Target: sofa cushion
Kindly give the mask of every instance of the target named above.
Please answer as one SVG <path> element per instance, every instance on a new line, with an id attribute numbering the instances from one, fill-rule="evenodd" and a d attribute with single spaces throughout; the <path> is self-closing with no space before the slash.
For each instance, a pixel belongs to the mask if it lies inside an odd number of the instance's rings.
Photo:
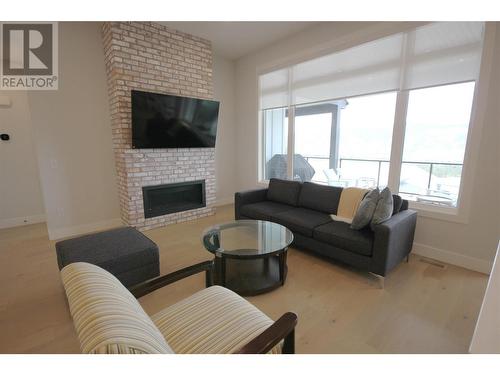
<path id="1" fill-rule="evenodd" d="M 367 228 L 360 230 L 351 229 L 348 223 L 333 221 L 332 222 L 316 227 L 313 232 L 313 238 L 337 247 L 354 252 L 361 255 L 370 256 L 372 255 L 372 250 L 374 234 Z"/>
<path id="2" fill-rule="evenodd" d="M 396 213 L 400 212 L 403 202 L 402 198 L 398 195 L 393 195 L 393 211 L 392 215 L 396 214 Z"/>
<path id="3" fill-rule="evenodd" d="M 264 201 L 256 203 L 248 204 L 241 207 L 240 211 L 243 216 L 254 219 L 270 221 L 272 215 L 278 213 L 294 209 L 294 207 L 289 205 L 284 204 L 270 201 Z"/>
<path id="4" fill-rule="evenodd" d="M 144 311 L 135 297 L 111 274 L 98 266 L 82 262 L 76 262 L 65 266 L 61 271 L 62 280 L 67 297 L 69 308 L 81 347 L 82 353 L 87 354 L 150 354 L 173 353 L 162 334 Z"/>
<path id="5" fill-rule="evenodd" d="M 390 219 L 393 214 L 393 196 L 390 191 L 391 190 L 387 187 L 382 190 L 379 196 L 375 210 L 370 225 L 373 231 L 375 226 L 384 222 Z"/>
<path id="6" fill-rule="evenodd" d="M 299 206 L 322 212 L 330 214 L 337 214 L 337 210 L 339 203 L 341 194 L 343 189 L 340 187 L 329 186 L 317 184 L 316 183 L 304 182 L 300 194 L 298 204 Z"/>
<path id="7" fill-rule="evenodd" d="M 402 202 L 401 207 L 399 211 L 400 212 L 406 210 L 408 210 L 409 206 L 409 201 L 403 199 Z"/>
<path id="8" fill-rule="evenodd" d="M 375 188 L 368 193 L 361 202 L 355 214 L 351 224 L 351 229 L 360 230 L 369 225 L 371 221 L 376 208 L 379 196 L 379 189 Z"/>
<path id="9" fill-rule="evenodd" d="M 152 320 L 159 329 L 173 350 L 178 354 L 217 354 L 233 353 L 257 336 L 274 323 L 269 317 L 237 294 L 225 288 L 218 286 L 213 286 L 200 291 L 152 316 Z M 281 353 L 281 343 L 272 349 L 271 353 Z"/>
<path id="10" fill-rule="evenodd" d="M 272 215 L 272 220 L 283 225 L 292 231 L 300 233 L 306 236 L 312 237 L 312 233 L 314 228 L 322 224 L 333 221 L 332 220 L 329 215 L 324 213 L 304 208 L 294 208 L 294 209 Z"/>
<path id="11" fill-rule="evenodd" d="M 272 178 L 269 183 L 267 194 L 267 199 L 271 201 L 290 205 L 297 206 L 298 199 L 302 184 L 300 182 L 276 179 Z"/>

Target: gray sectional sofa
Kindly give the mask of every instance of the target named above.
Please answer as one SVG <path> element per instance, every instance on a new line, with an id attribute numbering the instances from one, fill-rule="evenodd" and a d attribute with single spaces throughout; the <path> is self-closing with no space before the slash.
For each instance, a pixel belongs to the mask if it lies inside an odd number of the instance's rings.
<path id="1" fill-rule="evenodd" d="M 368 227 L 361 230 L 352 230 L 349 224 L 332 220 L 329 214 L 336 214 L 342 188 L 306 182 L 302 183 L 294 181 L 271 179 L 268 188 L 235 193 L 235 219 L 253 219 L 271 221 L 284 225 L 294 233 L 294 241 L 293 246 L 306 249 L 370 272 L 382 278 L 392 269 L 408 256 L 412 248 L 417 216 L 415 211 L 408 209 L 408 201 L 402 199 L 398 195 L 394 195 L 394 208 L 392 217 L 385 222 L 376 226 L 373 231 Z"/>

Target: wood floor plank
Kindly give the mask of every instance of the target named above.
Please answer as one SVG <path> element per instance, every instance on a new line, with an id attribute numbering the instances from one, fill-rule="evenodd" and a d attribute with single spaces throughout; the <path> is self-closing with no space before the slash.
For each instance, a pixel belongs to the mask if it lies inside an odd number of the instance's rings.
<path id="1" fill-rule="evenodd" d="M 486 275 L 449 265 L 442 267 L 424 262 L 417 256 L 412 256 L 409 263 L 402 263 L 388 276 L 383 290 L 378 288 L 377 280 L 368 274 L 314 255 L 306 251 L 290 248 L 288 259 L 288 277 L 285 286 L 269 293 L 246 298 L 275 320 L 285 311 L 294 311 L 300 316 L 296 334 L 296 349 L 298 353 L 463 353 L 467 351 L 487 283 Z M 45 223 L 0 230 L 0 353 L 78 353 L 79 349 L 59 276 L 53 240 L 49 242 Z M 144 232 L 160 247 L 161 273 L 167 273 L 188 265 L 210 259 L 212 255 L 203 248 L 200 237 L 203 229 L 216 223 L 233 220 L 233 205 L 218 208 L 217 215 Z M 142 298 L 140 302 L 150 315 L 204 287 L 204 275 L 197 275 L 164 288 Z"/>

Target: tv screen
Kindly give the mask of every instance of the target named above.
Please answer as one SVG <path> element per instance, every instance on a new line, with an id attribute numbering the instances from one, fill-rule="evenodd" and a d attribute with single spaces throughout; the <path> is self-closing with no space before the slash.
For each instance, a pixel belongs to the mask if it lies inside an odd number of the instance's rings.
<path id="1" fill-rule="evenodd" d="M 219 102 L 208 100 L 144 92 L 132 89 L 132 148 L 192 148 L 215 147 L 218 116 Z"/>

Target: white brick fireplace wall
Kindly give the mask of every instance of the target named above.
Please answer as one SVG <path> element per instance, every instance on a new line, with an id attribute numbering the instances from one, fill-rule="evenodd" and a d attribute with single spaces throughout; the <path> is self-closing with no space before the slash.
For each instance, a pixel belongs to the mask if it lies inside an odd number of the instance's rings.
<path id="1" fill-rule="evenodd" d="M 215 148 L 166 149 L 131 149 L 131 90 L 135 89 L 152 92 L 209 99 L 213 99 L 212 70 L 212 49 L 209 41 L 167 28 L 159 24 L 147 22 L 108 22 L 103 25 L 103 38 L 111 117 L 112 132 L 122 219 L 124 223 L 144 230 L 172 223 L 189 220 L 210 215 L 215 213 Z M 206 207 L 202 208 L 144 219 L 142 187 L 195 180 L 205 180 L 206 188 Z"/>

